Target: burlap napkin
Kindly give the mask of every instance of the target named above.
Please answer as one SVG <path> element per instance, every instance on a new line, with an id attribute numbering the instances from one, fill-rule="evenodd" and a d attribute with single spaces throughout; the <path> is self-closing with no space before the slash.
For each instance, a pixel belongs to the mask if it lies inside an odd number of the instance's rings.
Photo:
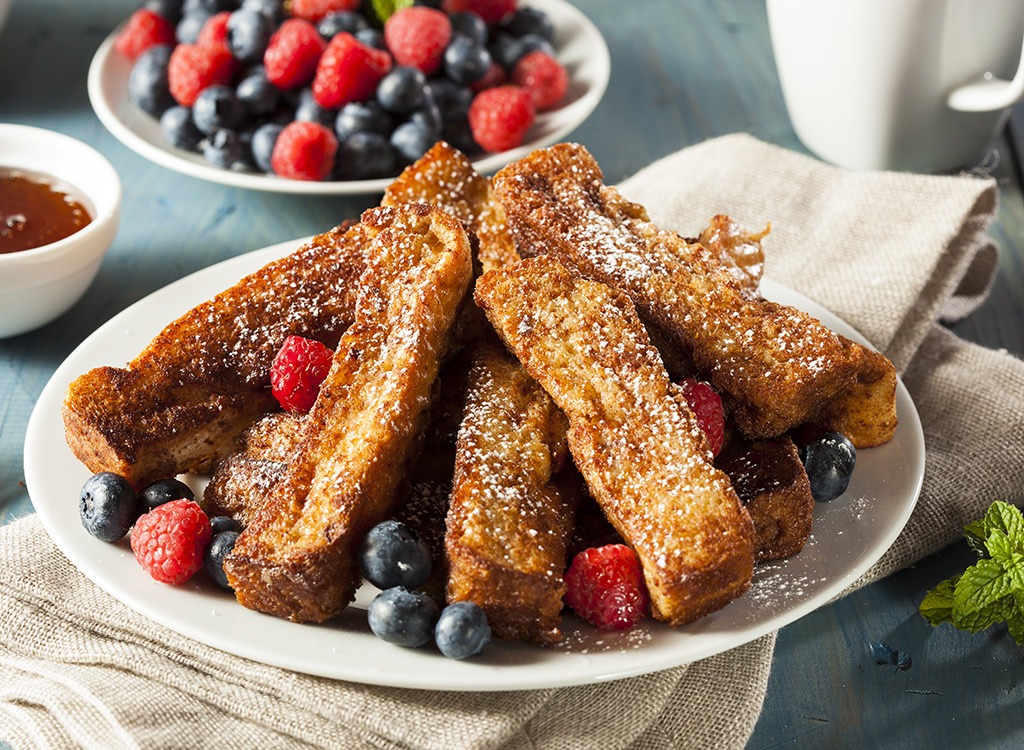
<path id="1" fill-rule="evenodd" d="M 713 658 L 644 677 L 567 689 L 481 694 L 430 692 L 356 685 L 295 674 L 224 654 L 161 628 L 102 593 L 63 559 L 33 516 L 0 529 L 0 736 L 15 747 L 422 748 L 723 748 L 744 746 L 762 706 L 774 643 L 772 635 Z M 920 410 L 929 442 L 924 495 L 906 531 L 864 580 L 881 576 L 944 546 L 993 499 L 1019 499 L 1024 471 L 1024 364 L 1010 357 L 963 343 L 935 325 L 941 315 L 965 315 L 989 288 L 996 253 L 985 233 L 997 206 L 992 180 L 883 174 L 850 174 L 744 136 L 728 136 L 682 151 L 651 166 L 621 186 L 626 195 L 647 205 L 656 220 L 685 234 L 695 234 L 714 212 L 728 212 L 747 226 L 774 225 L 768 242 L 768 275 L 819 301 L 857 327 L 897 362 Z"/>

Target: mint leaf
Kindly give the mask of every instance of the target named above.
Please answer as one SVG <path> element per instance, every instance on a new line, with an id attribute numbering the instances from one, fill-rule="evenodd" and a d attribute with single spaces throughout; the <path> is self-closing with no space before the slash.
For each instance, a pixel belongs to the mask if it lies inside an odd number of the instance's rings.
<path id="1" fill-rule="evenodd" d="M 414 4 L 414 0 L 370 0 L 374 13 L 382 24 L 387 21 L 390 16 L 399 10 L 410 7 Z"/>
<path id="2" fill-rule="evenodd" d="M 984 527 L 984 523 L 982 519 L 978 519 L 964 527 L 964 537 L 969 547 L 976 553 L 979 558 L 985 558 L 989 556 L 988 550 L 985 545 L 986 532 Z"/>
<path id="3" fill-rule="evenodd" d="M 1024 646 L 1024 593 L 1019 593 L 1015 592 L 1013 597 L 1015 605 L 1006 619 L 1008 629 L 1010 634 L 1018 645 Z"/>
<path id="4" fill-rule="evenodd" d="M 1015 604 L 1012 596 L 1007 596 L 989 603 L 982 608 L 971 611 L 960 611 L 954 608 L 952 620 L 952 624 L 959 629 L 974 633 L 979 632 L 995 624 L 1008 620 L 1015 610 Z"/>
<path id="5" fill-rule="evenodd" d="M 1019 509 L 1008 503 L 1000 501 L 994 501 L 986 513 L 983 522 L 986 538 L 990 537 L 994 530 L 1002 531 L 1014 542 L 1019 552 L 1024 552 L 1024 516 Z"/>
<path id="6" fill-rule="evenodd" d="M 992 559 L 1000 563 L 1009 579 L 1011 588 L 1024 594 L 1024 557 L 1014 540 L 998 529 L 994 529 L 984 544 L 990 553 Z"/>
<path id="7" fill-rule="evenodd" d="M 954 589 L 959 576 L 954 576 L 942 582 L 928 592 L 919 606 L 919 612 L 931 625 L 935 626 L 952 620 Z"/>
<path id="8" fill-rule="evenodd" d="M 970 613 L 979 611 L 998 601 L 1011 593 L 1010 582 L 1002 566 L 998 561 L 990 559 L 981 559 L 974 565 L 967 568 L 955 586 L 954 595 L 954 623 L 958 616 L 962 617 Z"/>

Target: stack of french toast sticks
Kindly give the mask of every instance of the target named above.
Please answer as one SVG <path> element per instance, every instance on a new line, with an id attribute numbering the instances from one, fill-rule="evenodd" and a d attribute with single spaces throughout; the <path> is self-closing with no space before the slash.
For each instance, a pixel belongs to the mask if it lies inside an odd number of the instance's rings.
<path id="1" fill-rule="evenodd" d="M 242 605 L 298 622 L 325 622 L 351 602 L 360 581 L 356 559 L 361 539 L 374 524 L 394 516 L 418 530 L 433 550 L 435 569 L 424 588 L 438 598 L 479 603 L 497 636 L 546 644 L 560 641 L 566 561 L 578 548 L 620 539 L 634 549 L 641 563 L 654 617 L 675 627 L 725 606 L 749 587 L 755 562 L 797 554 L 811 533 L 813 499 L 793 438 L 795 430 L 837 429 L 861 448 L 885 443 L 895 431 L 895 370 L 884 357 L 827 329 L 808 314 L 761 298 L 762 238 L 717 215 L 699 237 L 687 239 L 651 223 L 644 209 L 605 184 L 597 163 L 582 146 L 567 143 L 536 151 L 486 179 L 458 151 L 441 142 L 391 184 L 380 205 L 256 272 L 166 327 L 126 368 L 101 367 L 76 378 L 66 393 L 64 416 L 68 445 L 90 470 L 121 473 L 136 486 L 186 472 L 213 474 L 201 501 L 211 514 L 230 514 L 246 527 L 224 567 Z M 310 413 L 282 413 L 271 394 L 268 369 L 289 334 L 318 339 L 335 350 L 333 364 Z M 729 425 L 725 447 L 716 459 L 678 384 L 685 375 L 708 380 L 723 398 Z"/>

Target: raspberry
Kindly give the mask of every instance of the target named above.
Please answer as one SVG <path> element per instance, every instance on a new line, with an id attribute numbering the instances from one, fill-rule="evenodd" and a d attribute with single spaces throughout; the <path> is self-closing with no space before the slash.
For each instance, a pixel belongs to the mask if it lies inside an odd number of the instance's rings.
<path id="1" fill-rule="evenodd" d="M 191 500 L 179 499 L 159 506 L 139 517 L 131 533 L 130 544 L 137 561 L 155 580 L 173 585 L 184 583 L 202 567 L 204 550 L 211 536 L 211 529 L 208 517 L 198 504 Z"/>
<path id="2" fill-rule="evenodd" d="M 175 29 L 166 19 L 151 10 L 139 9 L 130 16 L 124 27 L 117 37 L 114 44 L 116 50 L 130 60 L 134 61 L 146 50 L 153 46 L 165 44 L 173 46 L 176 42 Z"/>
<path id="3" fill-rule="evenodd" d="M 476 81 L 470 84 L 470 89 L 475 92 L 479 92 L 489 88 L 493 88 L 507 83 L 507 74 L 504 68 L 496 62 L 492 61 L 490 66 L 484 76 Z"/>
<path id="4" fill-rule="evenodd" d="M 387 52 L 364 45 L 348 33 L 340 33 L 331 40 L 319 61 L 312 87 L 313 97 L 320 106 L 330 109 L 337 109 L 351 102 L 362 101 L 373 95 L 378 83 L 391 68 L 391 59 Z"/>
<path id="5" fill-rule="evenodd" d="M 326 44 L 314 25 L 309 21 L 298 18 L 291 18 L 284 21 L 270 39 L 264 58 L 264 66 L 267 79 L 277 87 L 283 89 L 289 89 L 306 84 L 313 78 L 320 58 L 324 51 Z"/>
<path id="6" fill-rule="evenodd" d="M 173 50 L 168 65 L 168 81 L 171 94 L 180 105 L 190 107 L 194 104 L 196 97 L 206 88 L 213 85 L 228 85 L 231 81 L 234 68 L 234 60 L 230 54 L 210 47 L 204 47 L 194 44 L 179 44 Z"/>
<path id="7" fill-rule="evenodd" d="M 212 16 L 203 24 L 197 36 L 195 43 L 200 46 L 221 50 L 229 54 L 231 53 L 227 40 L 227 26 L 231 13 L 227 11 L 223 11 Z"/>
<path id="8" fill-rule="evenodd" d="M 273 394 L 284 409 L 300 413 L 308 412 L 314 404 L 321 385 L 329 371 L 333 356 L 331 349 L 318 341 L 298 336 L 288 336 L 275 358 L 270 371 L 270 378 Z"/>
<path id="9" fill-rule="evenodd" d="M 468 118 L 474 140 L 485 150 L 491 152 L 501 152 L 518 146 L 523 142 L 525 135 L 535 118 L 535 109 L 529 92 L 521 87 L 512 85 L 504 85 L 487 89 L 476 95 L 469 109 Z"/>
<path id="10" fill-rule="evenodd" d="M 488 24 L 495 24 L 514 12 L 517 6 L 517 0 L 442 0 L 441 8 L 450 15 L 457 12 L 474 12 Z"/>
<path id="11" fill-rule="evenodd" d="M 513 68 L 511 78 L 512 82 L 525 88 L 530 92 L 533 103 L 537 111 L 545 111 L 557 105 L 564 97 L 568 88 L 569 79 L 566 69 L 545 51 L 535 50 L 522 57 Z"/>
<path id="12" fill-rule="evenodd" d="M 345 11 L 355 11 L 360 7 L 362 0 L 291 0 L 290 8 L 292 16 L 317 23 L 330 13 Z"/>
<path id="13" fill-rule="evenodd" d="M 687 378 L 680 382 L 684 395 L 700 426 L 707 438 L 713 455 L 717 456 L 721 449 L 724 441 L 725 424 L 723 403 L 720 396 L 708 383 L 691 378 Z"/>
<path id="14" fill-rule="evenodd" d="M 612 544 L 601 547 L 586 549 L 576 555 L 565 575 L 567 589 L 564 600 L 579 616 L 600 629 L 626 630 L 634 626 L 647 613 L 649 598 L 638 558 L 632 549 L 622 544 Z"/>
<path id="15" fill-rule="evenodd" d="M 452 26 L 447 14 L 428 7 L 417 6 L 401 9 L 390 16 L 384 26 L 384 36 L 386 44 L 398 65 L 416 67 L 428 75 L 438 70 L 443 62 L 445 50 L 452 36 Z"/>

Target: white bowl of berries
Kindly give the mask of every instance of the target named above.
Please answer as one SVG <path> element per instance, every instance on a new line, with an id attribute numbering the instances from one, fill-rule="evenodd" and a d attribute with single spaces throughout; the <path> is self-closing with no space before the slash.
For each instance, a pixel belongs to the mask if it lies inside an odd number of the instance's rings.
<path id="1" fill-rule="evenodd" d="M 582 13 L 564 0 L 442 0 L 438 7 L 402 7 L 381 21 L 367 2 L 353 0 L 307 3 L 297 0 L 226 0 L 222 13 L 178 15 L 154 10 L 159 4 L 138 10 L 106 39 L 93 58 L 88 81 L 90 100 L 101 121 L 123 144 L 162 166 L 211 182 L 266 191 L 315 194 L 382 192 L 401 169 L 442 138 L 466 153 L 481 172 L 488 173 L 535 149 L 562 140 L 589 116 L 603 96 L 610 74 L 610 58 L 602 35 Z"/>

